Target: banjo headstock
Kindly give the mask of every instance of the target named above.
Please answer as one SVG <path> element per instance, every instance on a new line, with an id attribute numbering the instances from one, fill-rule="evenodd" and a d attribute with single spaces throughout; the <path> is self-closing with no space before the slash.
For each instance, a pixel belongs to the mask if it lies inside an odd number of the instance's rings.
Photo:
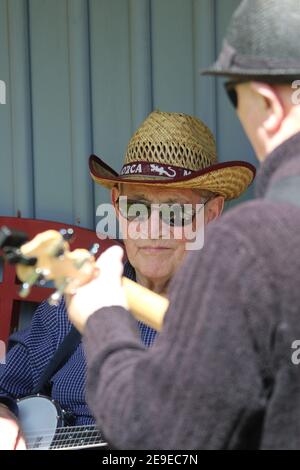
<path id="1" fill-rule="evenodd" d="M 3 251 L 5 259 L 9 262 L 16 265 L 16 273 L 22 284 L 19 294 L 21 297 L 25 297 L 29 294 L 31 287 L 35 284 L 43 285 L 48 281 L 53 281 L 57 290 L 49 299 L 50 304 L 57 304 L 64 293 L 70 294 L 75 292 L 78 287 L 90 281 L 95 274 L 95 256 L 99 249 L 99 244 L 94 244 L 90 251 L 83 249 L 77 249 L 71 252 L 69 243 L 74 235 L 73 229 L 65 229 L 60 232 L 53 230 L 46 231 L 39 234 L 29 241 L 24 233 L 12 231 L 6 227 L 0 228 L 0 246 Z"/>
<path id="2" fill-rule="evenodd" d="M 43 232 L 34 237 L 31 241 L 27 241 L 26 234 L 11 231 L 4 226 L 0 230 L 0 247 L 3 251 L 5 259 L 16 266 L 16 273 L 22 284 L 19 296 L 25 297 L 29 294 L 31 287 L 37 283 L 42 284 L 53 280 L 56 290 L 48 300 L 50 304 L 57 305 L 63 294 L 73 294 L 78 288 L 93 279 L 99 273 L 95 261 L 95 256 L 99 249 L 99 243 L 94 244 L 90 250 L 80 249 L 70 250 L 70 242 L 74 233 L 70 230 L 57 231 L 51 230 Z M 131 280 L 123 276 L 122 281 L 130 311 L 138 320 L 159 331 L 162 327 L 164 316 L 169 304 L 168 300 Z"/>

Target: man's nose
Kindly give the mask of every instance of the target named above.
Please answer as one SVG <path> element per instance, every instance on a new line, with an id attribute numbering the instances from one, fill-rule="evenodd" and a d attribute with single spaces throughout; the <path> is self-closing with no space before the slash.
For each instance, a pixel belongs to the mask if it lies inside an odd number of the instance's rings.
<path id="1" fill-rule="evenodd" d="M 169 239 L 170 237 L 170 227 L 164 223 L 163 222 L 161 218 L 159 207 L 155 207 L 151 209 L 151 214 L 149 218 L 149 225 L 148 234 L 150 239 Z"/>
<path id="2" fill-rule="evenodd" d="M 140 220 L 139 226 L 140 234 L 141 238 L 146 239 L 158 239 L 162 237 L 160 237 L 161 227 L 161 223 L 159 214 L 159 210 L 158 210 L 151 208 L 151 212 L 149 216 L 141 221 Z"/>

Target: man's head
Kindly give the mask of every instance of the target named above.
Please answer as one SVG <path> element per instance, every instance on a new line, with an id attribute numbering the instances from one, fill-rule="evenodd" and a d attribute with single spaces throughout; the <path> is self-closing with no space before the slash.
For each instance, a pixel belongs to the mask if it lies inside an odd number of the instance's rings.
<path id="1" fill-rule="evenodd" d="M 214 137 L 205 124 L 195 117 L 180 113 L 167 113 L 155 111 L 148 116 L 131 138 L 127 147 L 123 166 L 119 174 L 96 156 L 91 156 L 90 163 L 91 175 L 96 182 L 112 190 L 112 201 L 119 219 L 126 248 L 128 258 L 140 277 L 151 279 L 170 279 L 178 267 L 187 249 L 201 249 L 204 225 L 218 216 L 222 212 L 224 201 L 236 198 L 247 188 L 254 178 L 255 170 L 252 165 L 238 161 L 218 163 Z M 197 231 L 202 226 L 202 231 Z"/>
<path id="2" fill-rule="evenodd" d="M 251 81 L 232 85 L 231 83 L 231 93 L 236 93 L 236 110 L 245 131 L 254 149 L 259 160 L 263 161 L 273 150 L 290 137 L 300 131 L 300 95 L 297 99 L 297 94 L 291 84 L 272 84 L 264 82 Z"/>
<path id="3" fill-rule="evenodd" d="M 122 231 L 127 255 L 129 260 L 140 278 L 146 278 L 154 283 L 156 280 L 167 281 L 173 276 L 182 261 L 186 251 L 187 236 L 196 232 L 196 225 L 199 218 L 196 212 L 197 205 L 199 206 L 198 210 L 203 211 L 203 223 L 207 224 L 219 216 L 223 210 L 224 202 L 224 197 L 201 189 L 179 189 L 153 188 L 142 185 L 129 185 L 124 183 L 118 185 L 112 189 L 112 199 Z M 187 213 L 184 220 L 187 226 L 178 225 L 173 213 L 164 218 L 160 217 L 158 206 L 163 207 L 164 205 L 172 207 L 181 206 L 184 210 L 186 206 Z M 150 211 L 143 217 L 135 217 L 137 211 L 142 210 L 144 204 Z M 131 220 L 127 221 L 128 209 L 128 201 L 132 209 L 135 204 L 137 210 L 133 212 Z M 124 196 L 127 207 L 120 207 L 120 196 Z M 183 211 L 178 215 L 184 217 Z M 137 237 L 133 236 L 135 232 Z"/>
<path id="4" fill-rule="evenodd" d="M 244 0 L 234 14 L 227 33 L 220 56 L 215 64 L 203 73 L 227 77 L 228 81 L 226 86 L 228 93 L 236 107 L 240 119 L 259 159 L 264 160 L 267 155 L 279 145 L 294 134 L 300 131 L 300 94 L 297 90 L 300 86 L 300 50 L 299 46 L 300 4 L 299 0 Z"/>

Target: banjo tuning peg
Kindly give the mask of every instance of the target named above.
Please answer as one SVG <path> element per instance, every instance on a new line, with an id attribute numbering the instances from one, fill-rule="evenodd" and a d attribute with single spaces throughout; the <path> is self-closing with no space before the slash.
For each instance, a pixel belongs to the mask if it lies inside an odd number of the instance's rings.
<path id="1" fill-rule="evenodd" d="M 48 302 L 51 306 L 57 306 L 59 303 L 62 297 L 62 293 L 58 290 L 57 290 L 49 297 Z"/>
<path id="2" fill-rule="evenodd" d="M 47 281 L 44 274 L 41 271 L 39 274 L 38 272 L 38 277 L 36 281 L 36 282 L 39 286 L 43 286 L 45 285 Z"/>
<path id="3" fill-rule="evenodd" d="M 22 285 L 22 286 L 19 292 L 19 296 L 23 298 L 27 297 L 28 293 L 29 294 L 31 286 L 28 282 L 24 282 Z"/>
<path id="4" fill-rule="evenodd" d="M 22 232 L 11 230 L 7 227 L 3 225 L 0 229 L 0 248 L 3 248 L 8 246 L 11 247 L 18 248 L 27 242 L 28 238 L 26 234 Z"/>
<path id="5" fill-rule="evenodd" d="M 100 244 L 98 243 L 94 243 L 89 250 L 89 253 L 94 256 L 98 253 L 100 248 Z"/>
<path id="6" fill-rule="evenodd" d="M 39 269 L 35 269 L 25 282 L 23 282 L 22 286 L 19 292 L 19 296 L 23 298 L 25 298 L 29 293 L 32 286 L 37 283 L 44 279 L 44 276 Z"/>
<path id="7" fill-rule="evenodd" d="M 11 264 L 20 264 L 26 266 L 34 266 L 37 262 L 37 258 L 33 257 L 27 257 L 23 255 L 19 249 L 10 247 L 4 247 L 3 250 L 5 257 L 6 260 Z"/>
<path id="8" fill-rule="evenodd" d="M 71 228 L 67 228 L 69 229 L 62 229 L 61 228 L 60 233 L 65 241 L 72 241 L 72 240 L 74 236 L 74 230 Z"/>
<path id="9" fill-rule="evenodd" d="M 67 285 L 68 285 L 68 281 L 66 281 L 59 285 L 59 286 L 57 290 L 49 297 L 48 302 L 51 306 L 57 306 L 59 303 L 64 293 L 64 291 Z"/>

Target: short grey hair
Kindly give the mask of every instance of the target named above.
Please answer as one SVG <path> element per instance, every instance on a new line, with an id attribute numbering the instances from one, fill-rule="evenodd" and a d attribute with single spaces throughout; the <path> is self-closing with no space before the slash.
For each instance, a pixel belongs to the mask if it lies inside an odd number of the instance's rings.
<path id="1" fill-rule="evenodd" d="M 213 199 L 213 198 L 218 196 L 218 194 L 210 191 L 209 190 L 201 189 L 194 189 L 194 191 L 197 195 L 201 197 L 201 203 L 204 202 L 205 202 L 209 199 Z"/>

